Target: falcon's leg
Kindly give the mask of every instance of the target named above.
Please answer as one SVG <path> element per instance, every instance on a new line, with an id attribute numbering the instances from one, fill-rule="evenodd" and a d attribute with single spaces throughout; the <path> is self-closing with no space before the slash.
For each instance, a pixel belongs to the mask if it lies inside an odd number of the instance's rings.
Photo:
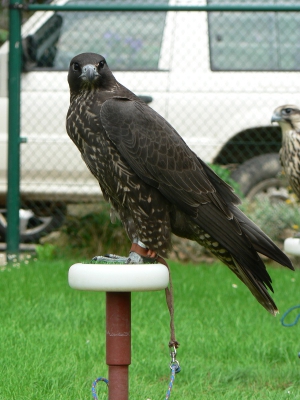
<path id="1" fill-rule="evenodd" d="M 153 264 L 157 263 L 157 262 L 156 258 L 150 257 L 145 257 L 133 251 L 131 251 L 127 260 L 126 264 Z M 156 254 L 155 252 L 154 254 Z"/>
<path id="2" fill-rule="evenodd" d="M 141 242 L 139 241 L 133 244 L 144 250 L 145 255 L 141 255 L 131 249 L 130 254 L 129 252 L 129 257 L 125 257 L 113 254 L 107 254 L 104 256 L 96 256 L 90 261 L 97 263 L 106 263 L 135 264 L 139 264 L 156 263 L 156 253 L 151 250 L 146 248 L 146 246 Z"/>
<path id="3" fill-rule="evenodd" d="M 130 250 L 130 251 L 127 264 L 145 263 L 143 264 L 152 263 L 157 263 L 157 259 L 158 255 L 153 251 L 148 248 L 142 242 L 138 240 L 139 241 L 134 241 Z"/>

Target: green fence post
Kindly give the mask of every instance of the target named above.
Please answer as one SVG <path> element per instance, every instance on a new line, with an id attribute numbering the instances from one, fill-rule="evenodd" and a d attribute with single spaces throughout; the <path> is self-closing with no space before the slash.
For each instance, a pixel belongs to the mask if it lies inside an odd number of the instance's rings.
<path id="1" fill-rule="evenodd" d="M 8 88 L 9 94 L 8 127 L 9 136 L 8 137 L 8 168 L 7 177 L 8 181 L 7 196 L 7 230 L 6 234 L 7 252 L 7 261 L 12 261 L 13 258 L 18 257 L 19 251 L 19 219 L 20 197 L 19 189 L 20 177 L 20 91 L 21 69 L 21 18 L 22 0 L 10 0 L 9 21 L 9 73 Z"/>

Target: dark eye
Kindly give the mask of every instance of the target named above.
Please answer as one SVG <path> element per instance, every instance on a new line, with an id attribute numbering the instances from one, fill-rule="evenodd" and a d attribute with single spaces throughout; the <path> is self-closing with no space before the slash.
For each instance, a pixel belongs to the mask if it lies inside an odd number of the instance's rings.
<path id="1" fill-rule="evenodd" d="M 75 71 L 79 71 L 80 67 L 78 63 L 75 62 L 73 65 L 73 70 Z"/>
<path id="2" fill-rule="evenodd" d="M 105 64 L 105 61 L 100 61 L 99 64 L 99 68 L 103 68 Z"/>
<path id="3" fill-rule="evenodd" d="M 292 108 L 287 108 L 284 110 L 286 114 L 290 114 L 293 110 Z"/>

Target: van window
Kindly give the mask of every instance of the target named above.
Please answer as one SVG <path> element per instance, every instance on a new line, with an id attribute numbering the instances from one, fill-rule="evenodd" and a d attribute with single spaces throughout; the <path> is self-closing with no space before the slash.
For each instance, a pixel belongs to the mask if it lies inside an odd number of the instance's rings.
<path id="1" fill-rule="evenodd" d="M 211 69 L 215 71 L 287 71 L 300 70 L 300 13 L 291 12 L 210 12 L 208 16 L 208 24 L 210 48 L 210 57 Z M 208 0 L 208 4 L 219 4 L 219 0 Z M 247 1 L 248 4 L 260 4 L 256 0 Z M 234 0 L 224 2 L 227 4 L 233 4 L 238 3 Z M 269 1 L 268 4 L 279 4 L 275 1 Z M 294 2 L 288 1 L 289 5 Z"/>
<path id="2" fill-rule="evenodd" d="M 48 65 L 44 61 L 43 65 L 37 64 L 34 67 L 40 67 L 49 68 L 57 70 L 68 70 L 70 60 L 74 55 L 85 52 L 93 52 L 101 54 L 109 59 L 109 67 L 114 70 L 157 70 L 159 62 L 163 34 L 165 22 L 166 12 L 58 12 L 62 19 L 62 23 L 58 40 L 56 44 L 56 49 L 55 56 Z M 66 4 L 77 4 L 114 3 L 114 0 L 96 1 L 69 0 Z M 133 4 L 150 3 L 149 1 L 126 0 L 126 3 Z M 151 3 L 167 4 L 169 0 L 151 0 Z"/>

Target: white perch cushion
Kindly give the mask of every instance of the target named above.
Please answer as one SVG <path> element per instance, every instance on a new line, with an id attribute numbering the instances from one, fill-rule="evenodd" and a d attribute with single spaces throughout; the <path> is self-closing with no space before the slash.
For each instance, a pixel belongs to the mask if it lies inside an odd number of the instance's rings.
<path id="1" fill-rule="evenodd" d="M 295 255 L 300 255 L 300 238 L 286 238 L 284 242 L 284 249 L 287 253 Z"/>
<path id="2" fill-rule="evenodd" d="M 169 281 L 169 272 L 167 266 L 160 264 L 88 264 L 76 263 L 70 267 L 68 277 L 69 285 L 74 289 L 92 291 L 115 292 L 153 291 L 165 289 L 168 285 Z"/>

